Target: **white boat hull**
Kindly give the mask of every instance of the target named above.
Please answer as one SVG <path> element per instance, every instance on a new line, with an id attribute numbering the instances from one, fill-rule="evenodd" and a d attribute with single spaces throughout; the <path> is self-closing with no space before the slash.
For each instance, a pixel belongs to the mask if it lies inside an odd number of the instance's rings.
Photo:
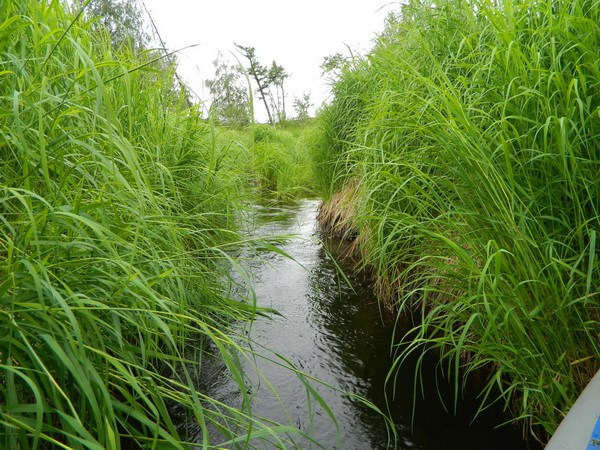
<path id="1" fill-rule="evenodd" d="M 545 450 L 600 450 L 600 370 L 592 379 L 578 398 L 571 409 L 561 423 L 552 437 Z"/>

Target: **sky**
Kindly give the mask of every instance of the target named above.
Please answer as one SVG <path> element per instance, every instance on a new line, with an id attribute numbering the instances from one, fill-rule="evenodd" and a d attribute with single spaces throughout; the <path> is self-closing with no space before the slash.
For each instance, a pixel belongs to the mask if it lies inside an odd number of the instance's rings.
<path id="1" fill-rule="evenodd" d="M 152 17 L 167 48 L 175 50 L 190 46 L 195 46 L 179 52 L 178 73 L 189 85 L 200 100 L 210 103 L 210 95 L 203 82 L 214 77 L 213 63 L 219 50 L 234 63 L 236 55 L 243 62 L 244 58 L 236 51 L 234 43 L 256 48 L 256 55 L 262 64 L 270 66 L 273 60 L 282 65 L 290 76 L 284 84 L 287 94 L 288 116 L 295 115 L 291 106 L 295 96 L 300 97 L 305 93 L 310 93 L 314 108 L 319 107 L 327 99 L 329 82 L 321 76 L 320 66 L 324 57 L 339 52 L 349 56 L 347 46 L 357 53 L 364 53 L 371 47 L 376 34 L 382 31 L 386 14 L 399 8 L 399 3 L 382 0 L 310 0 L 296 1 L 274 0 L 142 0 Z M 256 116 L 259 121 L 265 121 L 266 115 L 256 104 Z"/>

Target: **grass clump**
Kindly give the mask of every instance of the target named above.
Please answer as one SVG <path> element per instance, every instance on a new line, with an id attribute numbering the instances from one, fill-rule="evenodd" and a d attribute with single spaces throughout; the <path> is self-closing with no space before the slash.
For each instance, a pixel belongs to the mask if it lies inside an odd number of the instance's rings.
<path id="1" fill-rule="evenodd" d="M 398 310 L 420 310 L 421 323 L 408 335 L 397 363 L 409 352 L 422 349 L 439 351 L 459 390 L 459 375 L 485 374 L 482 393 L 484 403 L 492 401 L 497 393 L 516 418 L 542 441 L 552 433 L 583 387 L 600 366 L 600 331 L 598 236 L 600 225 L 600 74 L 597 63 L 600 40 L 600 9 L 597 1 L 499 2 L 452 0 L 439 2 L 411 1 L 389 19 L 373 51 L 336 83 L 334 101 L 321 118 L 327 146 L 317 148 L 326 170 L 337 169 L 330 183 L 359 179 L 358 228 L 365 231 L 362 253 Z"/>
<path id="2" fill-rule="evenodd" d="M 247 129 L 250 134 L 248 171 L 258 187 L 266 191 L 274 192 L 281 197 L 290 197 L 299 198 L 313 195 L 313 169 L 308 148 L 308 143 L 312 130 L 311 125 L 290 126 L 286 127 L 282 125 L 274 126 L 257 124 Z"/>
<path id="3" fill-rule="evenodd" d="M 203 445 L 213 447 L 208 429 L 218 430 L 223 445 L 234 446 L 253 437 L 284 445 L 278 434 L 294 429 L 261 422 L 245 406 L 239 410 L 223 405 L 198 391 L 199 371 L 208 347 L 214 348 L 246 395 L 237 351 L 243 351 L 224 331 L 231 319 L 250 318 L 257 311 L 251 306 L 224 298 L 221 284 L 227 273 L 222 246 L 233 240 L 232 219 L 241 184 L 224 149 L 216 146 L 212 130 L 201 121 L 199 112 L 187 102 L 185 91 L 173 83 L 173 68 L 156 61 L 154 52 L 135 53 L 125 45 L 112 49 L 108 33 L 90 32 L 90 25 L 65 10 L 60 2 L 19 0 L 0 4 L 0 287 L 0 447 L 5 448 L 185 448 L 187 432 L 171 418 L 176 406 L 200 426 Z"/>

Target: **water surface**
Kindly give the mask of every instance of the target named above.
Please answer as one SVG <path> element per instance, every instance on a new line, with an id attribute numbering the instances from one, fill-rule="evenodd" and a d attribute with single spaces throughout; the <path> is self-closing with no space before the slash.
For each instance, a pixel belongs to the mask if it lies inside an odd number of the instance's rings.
<path id="1" fill-rule="evenodd" d="M 471 424 L 475 409 L 474 403 L 468 399 L 461 401 L 456 414 L 447 412 L 439 398 L 443 398 L 452 407 L 452 388 L 435 377 L 435 360 L 426 365 L 423 387 L 426 396 L 417 395 L 417 402 L 413 403 L 414 369 L 407 365 L 397 376 L 395 398 L 389 405 L 398 439 L 394 440 L 384 418 L 375 408 L 386 411 L 384 387 L 390 364 L 390 343 L 394 326 L 384 320 L 367 281 L 346 268 L 351 285 L 340 274 L 333 259 L 320 241 L 316 227 L 316 215 L 319 204 L 317 200 L 304 200 L 294 205 L 256 204 L 246 218 L 248 238 L 287 235 L 295 236 L 281 241 L 279 247 L 288 257 L 267 248 L 259 249 L 252 245 L 241 251 L 242 262 L 252 275 L 258 305 L 276 309 L 280 314 L 267 319 L 258 319 L 247 332 L 254 342 L 253 349 L 276 363 L 260 358 L 244 363 L 251 383 L 252 412 L 278 422 L 288 422 L 309 433 L 326 449 L 358 449 L 410 448 L 433 449 L 514 449 L 527 448 L 517 431 L 508 427 L 495 430 L 493 426 L 505 419 L 497 411 L 493 411 Z M 306 386 L 294 372 L 285 367 L 286 363 L 269 352 L 281 355 L 301 371 L 322 381 L 313 385 L 335 414 L 337 427 L 326 410 L 307 394 Z M 238 386 L 223 377 L 217 377 L 219 381 L 211 383 L 208 394 L 229 404 L 239 404 L 241 397 Z M 299 440 L 298 445 L 303 448 L 319 448 L 314 444 Z M 365 404 L 360 398 L 368 399 L 375 407 Z"/>

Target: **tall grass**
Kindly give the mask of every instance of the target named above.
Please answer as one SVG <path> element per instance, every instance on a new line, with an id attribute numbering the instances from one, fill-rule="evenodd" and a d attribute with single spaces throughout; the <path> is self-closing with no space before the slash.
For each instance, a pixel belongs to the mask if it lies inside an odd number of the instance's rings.
<path id="1" fill-rule="evenodd" d="M 332 162 L 342 168 L 337 176 L 359 182 L 358 220 L 365 236 L 362 255 L 397 309 L 418 311 L 419 323 L 401 344 L 397 364 L 411 351 L 439 351 L 459 391 L 461 381 L 483 377 L 482 397 L 484 405 L 494 400 L 496 391 L 516 419 L 542 440 L 554 430 L 590 377 L 600 368 L 600 275 L 597 234 L 600 227 L 600 51 L 600 5 L 596 0 L 501 2 L 451 0 L 442 2 L 410 1 L 396 16 L 391 16 L 373 52 L 337 83 L 334 102 L 322 118 L 323 127 L 337 146 Z M 316 151 L 330 156 L 332 147 Z"/>
<path id="2" fill-rule="evenodd" d="M 213 446 L 208 429 L 218 430 L 225 446 L 248 445 L 249 440 L 263 438 L 283 447 L 288 441 L 284 434 L 295 429 L 255 419 L 247 402 L 239 410 L 220 403 L 198 391 L 201 364 L 207 348 L 215 348 L 247 400 L 239 353 L 245 350 L 224 331 L 232 319 L 251 318 L 256 312 L 254 306 L 225 299 L 221 285 L 228 271 L 223 246 L 234 239 L 231 211 L 236 208 L 241 182 L 228 163 L 228 150 L 217 146 L 212 132 L 173 81 L 173 72 L 155 63 L 156 53 L 135 54 L 125 46 L 113 50 L 108 34 L 91 33 L 88 25 L 69 13 L 56 1 L 18 0 L 0 3 L 0 304 L 0 448 L 185 448 L 187 433 L 171 416 L 176 404 L 200 427 L 203 446 Z"/>
<path id="3" fill-rule="evenodd" d="M 246 166 L 248 177 L 254 179 L 257 186 L 263 190 L 275 193 L 281 197 L 295 198 L 314 195 L 313 168 L 308 148 L 311 137 L 314 133 L 312 125 L 307 124 L 297 127 L 280 124 L 276 126 L 262 125 L 258 124 L 248 128 L 245 132 L 250 134 L 248 149 L 248 158 Z"/>

